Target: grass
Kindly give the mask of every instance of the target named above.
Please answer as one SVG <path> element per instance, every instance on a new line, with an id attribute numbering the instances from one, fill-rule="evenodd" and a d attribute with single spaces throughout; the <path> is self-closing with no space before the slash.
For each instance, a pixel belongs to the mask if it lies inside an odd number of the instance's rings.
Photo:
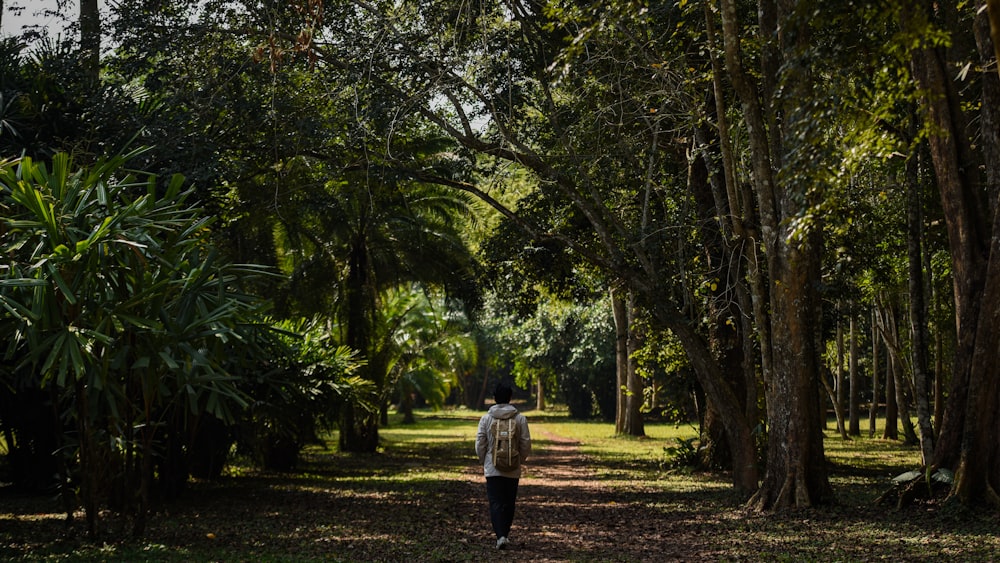
<path id="1" fill-rule="evenodd" d="M 66 561 L 480 561 L 492 558 L 483 507 L 481 480 L 472 451 L 478 412 L 461 409 L 443 412 L 418 412 L 418 425 L 401 425 L 396 417 L 381 433 L 383 448 L 376 454 L 346 455 L 320 445 L 308 448 L 298 472 L 269 474 L 238 465 L 218 482 L 194 482 L 183 499 L 160 506 L 142 540 L 127 537 L 128 523 L 105 516 L 102 542 L 92 544 L 82 537 L 82 514 L 68 527 L 55 499 L 17 496 L 0 490 L 0 560 Z M 895 476 L 919 464 L 919 452 L 893 441 L 863 438 L 845 442 L 829 429 L 826 445 L 837 502 L 832 506 L 774 514 L 749 513 L 734 496 L 726 475 L 670 469 L 666 449 L 697 434 L 694 427 L 647 423 L 645 438 L 615 438 L 612 424 L 570 421 L 563 413 L 528 413 L 533 437 L 540 454 L 567 440 L 577 441 L 591 478 L 582 485 L 562 485 L 559 481 L 525 478 L 520 520 L 534 560 L 583 561 L 711 560 L 716 561 L 929 561 L 989 561 L 1000 551 L 996 514 L 923 504 L 903 511 L 874 503 Z M 588 545 L 580 542 L 582 535 L 593 539 Z M 545 467 L 528 470 L 543 474 Z"/>

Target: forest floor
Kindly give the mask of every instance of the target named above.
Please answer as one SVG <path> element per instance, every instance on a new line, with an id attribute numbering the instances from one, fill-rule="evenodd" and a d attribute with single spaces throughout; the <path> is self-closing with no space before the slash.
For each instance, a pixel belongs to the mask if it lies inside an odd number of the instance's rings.
<path id="1" fill-rule="evenodd" d="M 54 500 L 14 496 L 0 491 L 0 560 L 51 561 L 719 561 L 991 561 L 1000 555 L 1000 530 L 996 513 L 980 513 L 926 504 L 899 510 L 873 502 L 889 481 L 886 476 L 908 468 L 867 464 L 863 470 L 833 463 L 830 470 L 839 502 L 833 506 L 775 514 L 748 511 L 734 495 L 724 475 L 666 471 L 654 460 L 586 455 L 579 439 L 564 435 L 564 425 L 532 424 L 534 450 L 522 477 L 510 550 L 497 552 L 487 513 L 483 476 L 470 450 L 475 419 L 432 423 L 444 439 L 427 440 L 400 432 L 380 454 L 350 456 L 317 448 L 311 450 L 295 473 L 233 472 L 217 482 L 194 482 L 181 500 L 165 504 L 152 517 L 143 539 L 129 539 L 128 524 L 105 514 L 102 520 L 103 541 L 92 543 L 83 538 L 83 514 L 68 527 Z"/>

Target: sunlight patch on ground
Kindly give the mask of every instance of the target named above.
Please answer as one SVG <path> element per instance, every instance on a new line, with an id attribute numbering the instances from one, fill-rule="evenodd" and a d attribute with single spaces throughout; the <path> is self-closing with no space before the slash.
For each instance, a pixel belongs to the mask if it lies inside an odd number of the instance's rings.
<path id="1" fill-rule="evenodd" d="M 25 522 L 66 521 L 66 512 L 60 512 L 58 513 L 40 513 L 22 514 L 0 513 L 0 528 L 3 521 Z M 82 511 L 74 512 L 74 518 L 78 519 L 86 517 Z"/>
<path id="2" fill-rule="evenodd" d="M 427 471 L 428 465 L 409 469 L 401 473 L 394 473 L 386 475 L 374 475 L 339 476 L 334 480 L 330 481 L 335 485 L 338 484 L 361 483 L 368 484 L 381 482 L 390 484 L 404 482 L 439 482 L 446 481 L 465 482 L 466 478 L 462 474 L 458 474 L 451 472 L 444 474 L 435 473 L 431 478 Z"/>

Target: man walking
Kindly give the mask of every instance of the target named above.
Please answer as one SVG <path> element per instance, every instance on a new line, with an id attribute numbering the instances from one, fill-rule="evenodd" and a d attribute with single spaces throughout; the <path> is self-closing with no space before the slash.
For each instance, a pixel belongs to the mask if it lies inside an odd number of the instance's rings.
<path id="1" fill-rule="evenodd" d="M 495 403 L 479 421 L 476 442 L 476 452 L 484 468 L 491 523 L 497 539 L 496 549 L 506 549 L 514 515 L 519 479 L 521 475 L 521 463 L 530 454 L 531 440 L 527 420 L 510 402 L 513 390 L 508 384 L 500 382 L 494 392 Z"/>

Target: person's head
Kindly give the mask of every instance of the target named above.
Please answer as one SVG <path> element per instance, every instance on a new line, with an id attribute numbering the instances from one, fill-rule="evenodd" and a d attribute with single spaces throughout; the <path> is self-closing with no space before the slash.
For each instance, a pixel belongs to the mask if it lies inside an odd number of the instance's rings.
<path id="1" fill-rule="evenodd" d="M 510 402 L 513 392 L 511 386 L 504 382 L 500 382 L 496 387 L 494 393 L 494 399 L 496 404 L 505 404 Z"/>

